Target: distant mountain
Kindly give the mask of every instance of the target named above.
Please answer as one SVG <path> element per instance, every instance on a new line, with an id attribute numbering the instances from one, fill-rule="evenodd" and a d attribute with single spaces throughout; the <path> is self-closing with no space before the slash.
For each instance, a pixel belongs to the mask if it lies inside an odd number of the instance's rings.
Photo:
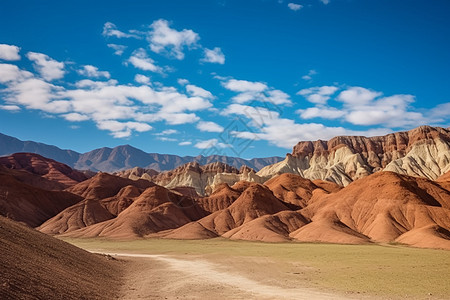
<path id="1" fill-rule="evenodd" d="M 73 167 L 75 163 L 78 159 L 80 155 L 79 153 L 71 150 L 63 150 L 55 146 L 45 144 L 31 141 L 22 141 L 16 138 L 2 134 L 0 132 L 0 156 L 10 155 L 16 153 L 23 152 L 34 153 L 39 154 L 47 158 L 50 158 Z"/>
<path id="2" fill-rule="evenodd" d="M 0 133 L 0 156 L 10 155 L 14 153 L 23 152 L 35 153 L 68 165 L 77 169 L 84 170 L 89 169 L 93 171 L 113 172 L 137 167 L 146 168 L 150 168 L 159 171 L 171 170 L 190 162 L 197 162 L 202 165 L 217 162 L 221 162 L 237 168 L 245 165 L 257 171 L 266 166 L 272 164 L 282 161 L 282 157 L 255 158 L 248 160 L 236 157 L 231 157 L 215 155 L 207 156 L 185 156 L 183 157 L 175 155 L 152 153 L 147 153 L 141 150 L 128 145 L 124 145 L 113 148 L 106 147 L 93 150 L 86 153 L 80 153 L 70 150 L 64 150 L 54 146 L 31 141 L 22 141 L 16 138 L 9 136 Z"/>

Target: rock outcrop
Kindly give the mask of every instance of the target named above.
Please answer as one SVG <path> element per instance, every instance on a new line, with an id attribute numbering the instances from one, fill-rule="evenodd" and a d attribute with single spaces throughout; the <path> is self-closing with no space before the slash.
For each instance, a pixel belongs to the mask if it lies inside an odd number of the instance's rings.
<path id="1" fill-rule="evenodd" d="M 256 174 L 264 179 L 268 179 L 278 174 L 287 173 L 298 174 L 305 178 L 326 180 L 345 186 L 355 180 L 382 170 L 395 172 L 401 174 L 428 178 L 434 180 L 450 170 L 450 129 L 426 126 L 422 126 L 406 132 L 399 132 L 377 137 L 345 136 L 338 136 L 328 141 L 300 142 L 293 148 L 292 154 L 288 154 L 284 161 L 263 168 Z"/>

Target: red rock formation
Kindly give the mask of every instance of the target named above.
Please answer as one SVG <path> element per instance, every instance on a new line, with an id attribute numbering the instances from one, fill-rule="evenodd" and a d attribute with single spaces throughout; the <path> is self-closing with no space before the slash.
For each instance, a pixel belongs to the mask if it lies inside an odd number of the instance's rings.
<path id="1" fill-rule="evenodd" d="M 23 170 L 35 175 L 38 175 L 47 180 L 56 183 L 50 188 L 61 190 L 76 184 L 87 179 L 88 177 L 82 173 L 73 169 L 66 165 L 33 153 L 16 153 L 12 155 L 4 157 L 0 157 L 0 165 L 4 166 L 5 168 L 17 170 Z M 45 187 L 49 188 L 51 186 L 48 185 Z"/>

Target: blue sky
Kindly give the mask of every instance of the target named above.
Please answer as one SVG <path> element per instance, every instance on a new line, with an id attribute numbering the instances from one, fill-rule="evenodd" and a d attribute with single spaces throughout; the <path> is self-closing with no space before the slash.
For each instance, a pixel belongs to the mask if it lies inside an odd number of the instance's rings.
<path id="1" fill-rule="evenodd" d="M 158 1 L 28 1 L 2 1 L 0 10 L 0 132 L 26 140 L 35 140 L 82 152 L 105 146 L 129 144 L 145 151 L 183 155 L 221 154 L 246 158 L 285 155 L 300 140 L 328 139 L 337 135 L 381 135 L 393 131 L 406 130 L 425 124 L 448 127 L 450 118 L 450 2 L 445 0 L 426 1 L 340 0 L 280 1 L 274 0 Z"/>

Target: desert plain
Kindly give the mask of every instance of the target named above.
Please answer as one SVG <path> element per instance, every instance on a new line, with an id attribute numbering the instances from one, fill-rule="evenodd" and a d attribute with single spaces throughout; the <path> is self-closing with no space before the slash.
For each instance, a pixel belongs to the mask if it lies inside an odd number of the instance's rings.
<path id="1" fill-rule="evenodd" d="M 310 243 L 271 243 L 244 241 L 236 241 L 220 238 L 205 240 L 175 240 L 159 239 L 125 240 L 119 241 L 99 238 L 89 239 L 64 238 L 63 240 L 91 252 L 108 254 L 123 264 L 123 280 L 118 296 L 122 299 L 328 299 L 447 299 L 450 292 L 450 252 L 445 250 L 411 248 L 397 244 L 346 245 L 342 244 Z"/>

